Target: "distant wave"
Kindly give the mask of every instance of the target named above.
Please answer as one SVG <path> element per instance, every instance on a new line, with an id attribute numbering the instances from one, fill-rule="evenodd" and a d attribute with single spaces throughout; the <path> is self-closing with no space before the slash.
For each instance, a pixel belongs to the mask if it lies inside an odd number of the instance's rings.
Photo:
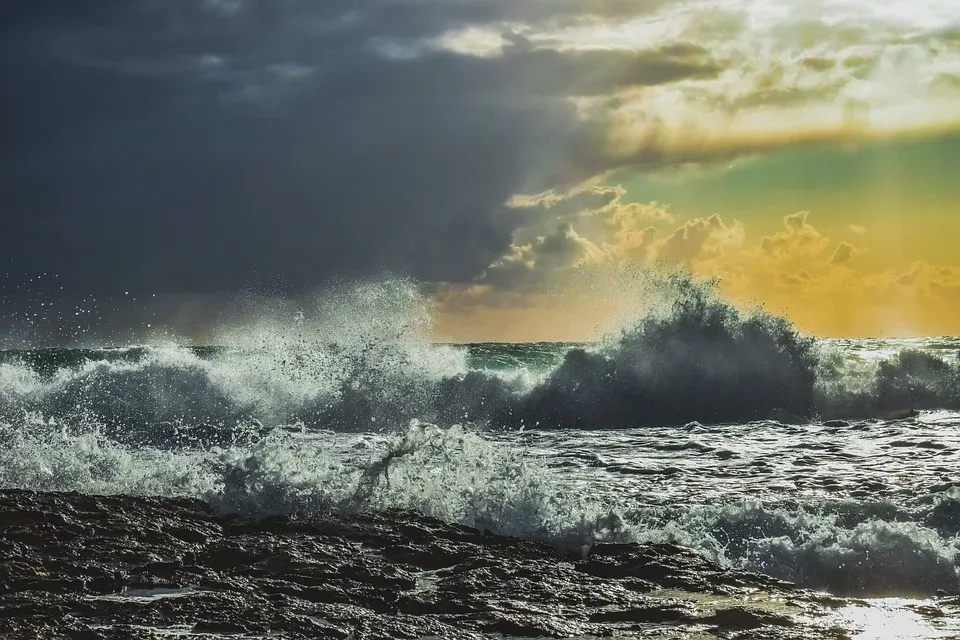
<path id="1" fill-rule="evenodd" d="M 934 353 L 915 349 L 906 349 L 890 357 L 874 363 L 851 362 L 839 354 L 824 354 L 820 359 L 817 371 L 817 412 L 825 417 L 888 417 L 900 414 L 907 410 L 930 410 L 941 409 L 960 410 L 960 353 L 955 353 L 952 361 Z"/>

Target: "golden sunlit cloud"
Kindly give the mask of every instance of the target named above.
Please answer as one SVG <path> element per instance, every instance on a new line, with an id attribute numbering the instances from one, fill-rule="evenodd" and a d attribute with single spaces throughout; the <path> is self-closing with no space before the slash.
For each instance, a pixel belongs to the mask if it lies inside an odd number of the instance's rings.
<path id="1" fill-rule="evenodd" d="M 960 41 L 955 28 L 956 5 L 951 2 L 864 2 L 832 0 L 678 0 L 671 2 L 635 3 L 634 9 L 597 14 L 585 8 L 580 20 L 518 21 L 451 31 L 437 45 L 460 54 L 482 57 L 512 55 L 511 63 L 520 73 L 527 68 L 526 83 L 554 87 L 548 77 L 563 77 L 557 97 L 576 106 L 585 132 L 558 173 L 576 180 L 624 167 L 656 168 L 692 163 L 712 162 L 791 146 L 857 142 L 893 136 L 930 136 L 960 128 Z"/>
<path id="2" fill-rule="evenodd" d="M 484 325 L 501 339 L 510 332 L 499 327 L 520 322 L 529 338 L 534 317 L 552 317 L 565 308 L 564 330 L 551 325 L 551 338 L 568 331 L 568 338 L 596 337 L 604 311 L 615 316 L 625 281 L 639 267 L 660 264 L 719 279 L 726 294 L 745 304 L 760 303 L 795 320 L 802 328 L 823 335 L 878 335 L 952 332 L 960 313 L 960 267 L 928 263 L 892 244 L 900 240 L 895 219 L 872 220 L 869 213 L 836 226 L 824 212 L 781 209 L 778 229 L 713 211 L 688 215 L 668 202 L 632 202 L 621 184 L 631 173 L 660 174 L 682 167 L 725 167 L 744 160 L 762 164 L 771 154 L 797 147 L 855 148 L 869 142 L 934 138 L 960 129 L 960 36 L 956 28 L 956 5 L 952 0 L 868 2 L 855 0 L 664 0 L 655 2 L 611 3 L 609 12 L 586 5 L 577 19 L 525 14 L 504 24 L 449 32 L 436 46 L 480 58 L 499 56 L 521 70 L 537 69 L 537 86 L 557 88 L 551 98 L 572 105 L 582 130 L 556 156 L 543 160 L 562 187 L 535 194 L 517 194 L 507 204 L 519 219 L 510 248 L 473 283 L 453 286 L 438 298 L 454 318 L 465 309 L 482 310 Z M 574 75 L 556 86 L 546 78 L 562 73 Z M 456 319 L 447 323 L 456 334 Z"/>
<path id="3" fill-rule="evenodd" d="M 806 211 L 783 215 L 781 231 L 766 235 L 752 234 L 743 222 L 723 219 L 720 215 L 693 218 L 680 223 L 658 203 L 625 203 L 620 186 L 583 187 L 564 194 L 551 193 L 515 198 L 514 205 L 526 210 L 565 212 L 552 231 L 521 244 L 515 244 L 474 284 L 445 287 L 438 296 L 449 335 L 460 335 L 458 318 L 469 319 L 470 339 L 507 339 L 522 334 L 527 339 L 593 339 L 617 326 L 616 319 L 642 305 L 642 289 L 631 282 L 644 269 L 658 265 L 687 270 L 704 277 L 717 277 L 725 294 L 745 305 L 761 304 L 796 321 L 803 329 L 823 336 L 902 335 L 949 333 L 960 310 L 960 266 L 934 265 L 919 260 L 906 265 L 890 263 L 878 271 L 862 268 L 859 260 L 870 248 L 848 238 L 831 238 L 817 226 L 815 216 Z M 582 206 L 600 195 L 608 199 L 595 209 Z M 865 228 L 846 228 L 850 237 L 864 237 Z M 545 321 L 563 312 L 564 323 Z M 546 328 L 537 333 L 537 317 Z"/>

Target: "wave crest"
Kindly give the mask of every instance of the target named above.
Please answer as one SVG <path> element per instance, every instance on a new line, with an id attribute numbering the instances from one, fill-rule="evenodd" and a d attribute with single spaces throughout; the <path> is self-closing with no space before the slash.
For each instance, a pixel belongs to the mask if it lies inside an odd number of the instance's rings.
<path id="1" fill-rule="evenodd" d="M 785 319 L 761 311 L 743 312 L 719 297 L 714 283 L 700 281 L 687 274 L 649 276 L 659 304 L 610 342 L 551 351 L 538 346 L 526 365 L 516 348 L 477 347 L 486 365 L 472 361 L 470 348 L 432 343 L 430 305 L 406 281 L 389 281 L 331 291 L 308 310 L 282 307 L 258 311 L 220 332 L 224 348 L 196 349 L 172 345 L 96 351 L 6 352 L 0 367 L 0 419 L 13 424 L 32 412 L 78 428 L 95 428 L 119 440 L 159 446 L 205 446 L 265 435 L 273 427 L 298 424 L 341 431 L 391 431 L 414 419 L 445 424 L 478 423 L 493 427 L 592 428 L 751 421 L 771 418 L 786 422 L 836 418 L 892 417 L 911 410 L 960 408 L 960 365 L 924 351 L 906 350 L 886 360 L 859 360 L 801 334 Z"/>
<path id="2" fill-rule="evenodd" d="M 549 428 L 554 424 L 575 427 L 610 427 L 681 424 L 696 420 L 702 422 L 748 421 L 770 417 L 780 411 L 807 417 L 814 413 L 814 391 L 817 356 L 814 340 L 798 333 L 786 320 L 761 311 L 745 314 L 719 297 L 711 283 L 701 283 L 688 274 L 671 274 L 661 279 L 658 290 L 670 292 L 668 310 L 647 315 L 610 345 L 595 351 L 572 349 L 546 380 L 527 395 L 510 417 L 515 422 Z"/>

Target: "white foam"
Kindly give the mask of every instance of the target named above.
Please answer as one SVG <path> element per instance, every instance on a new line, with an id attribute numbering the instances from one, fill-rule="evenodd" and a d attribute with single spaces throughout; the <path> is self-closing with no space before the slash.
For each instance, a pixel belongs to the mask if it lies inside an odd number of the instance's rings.
<path id="1" fill-rule="evenodd" d="M 547 541 L 570 548 L 587 548 L 595 541 L 636 541 L 673 542 L 694 548 L 722 564 L 760 571 L 807 586 L 846 593 L 919 595 L 960 588 L 956 567 L 960 543 L 916 523 L 883 521 L 868 514 L 850 526 L 835 515 L 746 503 L 714 507 L 700 505 L 674 509 L 669 520 L 657 509 L 629 508 L 629 502 L 605 501 L 577 489 L 578 485 L 519 448 L 492 441 L 467 428 L 414 424 L 399 435 L 348 436 L 343 434 L 299 435 L 276 433 L 256 444 L 199 452 L 127 449 L 91 433 L 75 436 L 55 425 L 39 421 L 0 431 L 0 487 L 143 495 L 194 496 L 207 500 L 223 511 L 253 514 L 286 513 L 313 515 L 402 509 L 511 536 Z"/>
<path id="2" fill-rule="evenodd" d="M 108 424 L 116 430 L 148 428 L 162 422 L 191 427 L 207 425 L 230 426 L 254 420 L 273 426 L 303 420 L 315 426 L 319 414 L 340 422 L 337 426 L 359 430 L 401 428 L 412 417 L 430 418 L 437 382 L 467 372 L 466 349 L 431 343 L 432 321 L 425 301 L 411 284 L 401 281 L 385 281 L 329 293 L 306 306 L 257 309 L 221 330 L 220 339 L 230 347 L 202 357 L 196 351 L 173 344 L 138 347 L 136 357 L 123 359 L 105 351 L 82 363 L 62 368 L 44 380 L 26 364 L 0 364 L 0 417 L 25 410 L 91 424 Z M 514 385 L 522 384 L 520 375 Z"/>
<path id="3" fill-rule="evenodd" d="M 956 563 L 960 549 L 960 538 L 948 537 L 915 522 L 888 521 L 875 517 L 871 505 L 862 505 L 861 516 L 851 523 L 851 513 L 842 518 L 834 513 L 818 513 L 809 507 L 788 509 L 755 502 L 744 502 L 716 507 L 697 505 L 673 513 L 674 518 L 666 521 L 662 514 L 648 514 L 645 529 L 633 529 L 640 540 L 675 543 L 697 549 L 721 564 L 757 571 L 808 587 L 846 594 L 869 595 L 929 595 L 940 589 L 956 593 L 960 588 L 960 577 Z"/>

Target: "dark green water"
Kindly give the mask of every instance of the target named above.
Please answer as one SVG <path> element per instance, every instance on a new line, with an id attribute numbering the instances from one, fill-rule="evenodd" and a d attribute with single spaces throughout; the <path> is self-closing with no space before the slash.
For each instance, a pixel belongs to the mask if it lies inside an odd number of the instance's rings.
<path id="1" fill-rule="evenodd" d="M 26 366 L 44 378 L 49 378 L 61 370 L 78 368 L 89 362 L 126 363 L 133 364 L 142 360 L 148 353 L 149 347 L 133 347 L 92 349 L 72 348 L 21 349 L 0 351 L 0 364 L 13 364 Z M 468 367 L 473 370 L 507 371 L 521 369 L 540 372 L 549 370 L 558 364 L 567 350 L 576 345 L 569 343 L 542 343 L 482 343 L 461 345 L 467 352 Z M 188 349 L 202 359 L 208 359 L 229 349 L 225 347 L 211 346 L 188 347 Z"/>

